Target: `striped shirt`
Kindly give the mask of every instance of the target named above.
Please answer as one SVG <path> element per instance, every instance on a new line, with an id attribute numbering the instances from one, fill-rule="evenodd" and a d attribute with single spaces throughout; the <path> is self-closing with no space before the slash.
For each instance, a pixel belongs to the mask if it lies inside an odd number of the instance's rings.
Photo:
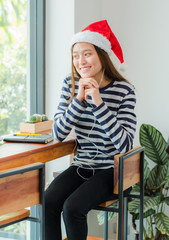
<path id="1" fill-rule="evenodd" d="M 64 81 L 59 105 L 56 113 L 54 117 L 53 130 L 54 135 L 59 141 L 63 141 L 74 127 L 75 130 L 77 143 L 77 153 L 72 164 L 81 166 L 88 169 L 92 168 L 97 169 L 104 169 L 114 167 L 114 155 L 128 151 L 132 148 L 134 135 L 136 128 L 136 117 L 134 111 L 136 100 L 134 89 L 132 85 L 124 81 L 115 80 L 111 82 L 106 86 L 100 89 L 100 93 L 103 103 L 98 106 L 94 105 L 90 96 L 89 99 L 80 102 L 74 97 L 70 103 L 71 92 L 72 90 L 72 85 L 70 77 L 67 77 Z M 75 96 L 78 94 L 78 79 L 75 80 Z"/>

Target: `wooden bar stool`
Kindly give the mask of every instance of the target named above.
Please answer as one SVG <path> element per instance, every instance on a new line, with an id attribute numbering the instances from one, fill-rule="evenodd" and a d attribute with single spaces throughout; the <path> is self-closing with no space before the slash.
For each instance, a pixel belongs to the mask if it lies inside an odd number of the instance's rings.
<path id="1" fill-rule="evenodd" d="M 143 210 L 144 188 L 144 147 L 139 146 L 123 154 L 119 154 L 114 157 L 114 193 L 117 194 L 117 200 L 109 201 L 99 205 L 94 209 L 105 211 L 104 237 L 104 240 L 108 240 L 108 212 L 117 212 L 118 214 L 117 235 L 116 240 L 127 240 L 127 220 L 128 216 L 127 205 L 127 201 L 128 197 L 136 198 L 140 198 L 140 207 L 139 211 L 140 215 L 140 225 L 139 240 L 143 240 Z M 124 196 L 124 191 L 128 189 L 134 185 L 140 181 L 140 195 L 134 195 L 129 193 Z M 110 206 L 116 201 L 118 201 L 118 208 L 114 208 Z"/>
<path id="2" fill-rule="evenodd" d="M 45 240 L 44 223 L 45 219 L 44 218 L 44 197 L 45 175 L 45 163 L 36 163 L 25 166 L 16 168 L 6 171 L 0 172 L 0 228 L 19 222 L 24 220 L 28 220 L 40 223 L 40 240 Z M 30 216 L 30 210 L 25 208 L 27 208 L 35 205 L 39 205 L 39 218 L 35 218 Z"/>

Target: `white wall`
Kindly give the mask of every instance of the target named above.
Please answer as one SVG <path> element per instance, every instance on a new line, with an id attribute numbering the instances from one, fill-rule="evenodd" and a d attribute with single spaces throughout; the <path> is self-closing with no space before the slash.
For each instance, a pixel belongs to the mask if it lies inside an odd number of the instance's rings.
<path id="1" fill-rule="evenodd" d="M 63 80 L 70 71 L 71 70 L 70 61 L 70 53 L 69 42 L 74 32 L 74 0 L 47 0 L 46 3 L 46 94 L 47 98 L 46 103 L 46 113 L 50 119 L 53 119 L 54 114 L 55 114 L 60 95 Z M 50 182 L 53 178 L 53 171 L 59 171 L 66 168 L 69 164 L 69 160 L 67 156 L 62 158 L 58 159 L 47 164 L 47 181 Z"/>
<path id="2" fill-rule="evenodd" d="M 74 32 L 74 0 L 47 0 L 46 3 L 46 45 L 46 75 L 47 87 L 46 91 L 47 97 L 47 101 L 46 103 L 48 116 L 52 118 L 55 113 L 58 102 L 58 97 L 60 96 L 60 92 L 62 85 L 63 80 L 68 73 L 70 73 L 71 68 L 70 67 L 70 55 L 69 42 Z"/>
<path id="3" fill-rule="evenodd" d="M 97 21 L 98 21 L 101 19 L 102 7 L 102 0 L 84 0 L 86 1 L 79 0 L 75 0 L 74 21 L 75 19 L 75 33 L 80 31 L 86 27 L 91 23 Z"/>
<path id="4" fill-rule="evenodd" d="M 169 7 L 169 1 L 165 0 L 161 1 L 157 0 L 144 0 L 140 1 L 136 0 L 104 0 L 102 3 L 102 18 L 107 18 L 112 28 L 121 43 L 128 69 L 124 75 L 136 86 L 137 102 L 137 106 L 136 110 L 138 122 L 137 132 L 135 140 L 136 144 L 139 142 L 138 134 L 140 125 L 143 123 L 151 124 L 161 131 L 167 141 L 169 135 L 169 126 L 168 122 L 169 116 L 169 109 L 167 105 L 169 102 L 169 95 L 168 91 L 169 87 L 169 60 L 168 56 L 169 52 L 169 33 L 168 29 L 169 17 L 168 11 Z"/>

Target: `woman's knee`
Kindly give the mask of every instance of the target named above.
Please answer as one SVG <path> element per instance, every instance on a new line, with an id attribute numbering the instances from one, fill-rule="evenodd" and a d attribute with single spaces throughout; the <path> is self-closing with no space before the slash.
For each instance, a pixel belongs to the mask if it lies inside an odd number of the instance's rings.
<path id="1" fill-rule="evenodd" d="M 77 201 L 73 198 L 69 197 L 65 202 L 63 206 L 63 215 L 64 221 L 68 222 L 68 223 L 74 219 L 76 221 L 77 219 L 81 219 L 81 220 L 86 218 L 88 212 L 85 208 L 81 202 L 79 198 Z"/>
<path id="2" fill-rule="evenodd" d="M 46 191 L 45 194 L 45 212 L 49 212 L 57 214 L 57 213 L 61 213 L 62 211 L 62 207 L 63 205 L 59 203 L 59 200 L 57 200 L 52 196 L 50 196 L 52 195 L 47 192 L 49 191 Z"/>
<path id="3" fill-rule="evenodd" d="M 68 199 L 64 202 L 63 209 L 63 216 L 72 216 L 72 215 L 74 212 L 74 204 L 71 204 L 71 200 L 70 202 Z"/>
<path id="4" fill-rule="evenodd" d="M 70 199 L 72 198 L 68 198 L 65 202 L 63 206 L 63 215 L 64 217 L 72 219 L 73 217 L 77 217 L 83 215 L 78 203 L 76 205 L 76 202 L 72 200 Z"/>

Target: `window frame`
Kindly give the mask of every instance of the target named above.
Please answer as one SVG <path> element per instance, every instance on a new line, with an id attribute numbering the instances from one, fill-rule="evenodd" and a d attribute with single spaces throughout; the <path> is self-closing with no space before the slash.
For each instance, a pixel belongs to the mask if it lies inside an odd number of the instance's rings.
<path id="1" fill-rule="evenodd" d="M 46 100 L 45 90 L 46 84 L 45 74 L 46 74 L 45 68 L 46 64 L 45 60 L 46 56 L 45 54 L 46 50 L 45 46 L 46 46 L 45 38 L 46 30 L 46 0 L 27 0 L 28 2 L 29 27 L 28 31 L 29 41 L 29 45 L 28 60 L 29 58 L 28 67 L 28 88 L 27 86 L 28 92 L 28 107 L 29 105 L 28 117 L 33 114 L 37 113 L 42 114 L 46 112 L 46 108 L 45 104 Z M 30 240 L 34 240 L 38 239 L 39 235 L 39 226 L 31 222 L 30 229 Z M 31 212 L 31 215 L 38 216 L 39 213 L 37 205 L 30 208 Z"/>
<path id="2" fill-rule="evenodd" d="M 30 110 L 29 115 L 31 115 L 37 113 L 41 114 L 45 113 L 46 108 L 45 103 L 45 68 L 45 31 L 46 27 L 45 20 L 46 15 L 45 11 L 46 7 L 46 1 L 44 0 L 28 0 L 29 2 L 29 37 L 30 35 L 29 42 L 29 74 L 28 72 L 29 80 L 29 97 L 28 95 L 29 101 Z"/>

